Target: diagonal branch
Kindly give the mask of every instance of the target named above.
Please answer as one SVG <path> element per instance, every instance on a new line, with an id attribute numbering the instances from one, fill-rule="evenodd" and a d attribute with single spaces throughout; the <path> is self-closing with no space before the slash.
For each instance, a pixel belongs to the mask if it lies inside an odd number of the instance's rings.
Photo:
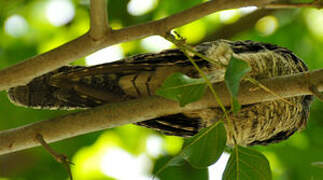
<path id="1" fill-rule="evenodd" d="M 96 16 L 102 14 L 100 15 L 106 16 L 103 12 L 103 6 L 98 6 L 106 3 L 101 0 L 91 0 L 91 11 L 95 11 L 98 10 L 98 13 L 91 12 L 91 27 L 89 32 L 78 38 L 50 51 L 28 59 L 20 63 L 0 71 L 0 90 L 5 90 L 15 86 L 25 84 L 37 76 L 56 69 L 62 66 L 72 62 L 78 58 L 85 56 L 98 50 L 111 45 L 123 42 L 137 39 L 149 36 L 162 34 L 172 29 L 183 25 L 220 10 L 250 6 L 255 6 L 262 7 L 274 0 L 237 0 L 231 1 L 225 0 L 209 1 L 193 7 L 184 11 L 159 20 L 137 25 L 122 29 L 113 31 L 105 30 L 105 28 L 100 27 L 101 30 L 94 30 L 101 25 L 107 27 L 107 18 Z M 104 33 L 104 36 L 95 34 L 96 33 Z M 99 37 L 103 37 L 100 39 L 96 39 Z"/>
<path id="2" fill-rule="evenodd" d="M 0 132 L 0 155 L 33 147 L 40 145 L 36 138 L 38 134 L 42 134 L 46 142 L 53 142 L 83 134 L 123 125 L 142 121 L 180 112 L 197 110 L 205 108 L 218 106 L 211 92 L 207 92 L 205 96 L 199 101 L 195 102 L 184 107 L 180 107 L 177 102 L 168 100 L 155 96 L 132 100 L 123 102 L 104 105 L 99 107 L 55 118 L 48 120 L 35 123 L 13 129 L 5 130 Z M 273 78 L 259 81 L 264 85 L 282 97 L 288 97 L 312 94 L 309 84 L 316 87 L 319 91 L 323 91 L 323 69 L 313 71 L 300 73 L 292 75 Z M 275 100 L 279 97 L 267 92 L 248 82 L 243 82 L 240 87 L 238 99 L 239 103 L 243 105 L 266 101 Z M 213 85 L 215 90 L 219 95 L 222 102 L 225 106 L 229 106 L 231 98 L 224 83 L 218 83 Z"/>

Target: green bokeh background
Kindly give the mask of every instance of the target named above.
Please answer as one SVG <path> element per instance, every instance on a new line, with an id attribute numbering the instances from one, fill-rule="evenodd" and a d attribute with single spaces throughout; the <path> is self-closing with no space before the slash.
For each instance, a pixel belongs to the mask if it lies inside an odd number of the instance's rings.
<path id="1" fill-rule="evenodd" d="M 80 36 L 89 29 L 89 10 L 88 1 L 80 0 L 72 0 L 75 10 L 75 17 L 65 25 L 57 27 L 50 24 L 44 14 L 48 1 L 27 0 L 17 1 L 0 0 L 0 69 L 4 68 L 19 62 L 29 57 L 42 53 Z M 288 48 L 304 60 L 311 70 L 323 68 L 323 10 L 309 9 L 280 10 L 270 11 L 266 16 L 259 20 L 258 19 L 249 27 L 239 25 L 234 28 L 239 29 L 240 33 L 233 33 L 226 31 L 225 37 L 234 40 L 252 40 L 272 43 Z M 118 146 L 135 156 L 145 152 L 146 140 L 152 134 L 164 139 L 164 154 L 157 157 L 150 157 L 157 165 L 169 155 L 174 155 L 182 145 L 182 140 L 179 138 L 163 136 L 148 129 L 131 125 L 84 135 L 51 144 L 54 149 L 65 154 L 72 159 L 75 164 L 72 169 L 76 179 L 114 179 L 105 175 L 97 168 L 104 148 Z M 323 169 L 311 165 L 312 162 L 323 161 L 323 122 L 321 118 L 323 113 L 323 103 L 315 100 L 311 108 L 311 113 L 308 126 L 303 132 L 295 134 L 288 140 L 278 144 L 269 145 L 264 147 L 253 147 L 264 153 L 270 162 L 274 179 L 285 180 L 323 179 Z M 40 147 L 19 152 L 0 156 L 0 180 L 11 179 L 23 180 L 28 179 L 41 180 L 67 179 L 67 174 L 63 166 L 59 164 L 46 152 Z M 162 18 L 193 6 L 204 1 L 201 0 L 157 0 L 152 10 L 140 16 L 134 16 L 128 13 L 127 8 L 128 0 L 109 1 L 109 20 L 113 28 L 120 28 Z M 195 44 L 203 40 L 213 40 L 215 34 L 230 26 L 237 25 L 242 19 L 242 14 L 237 11 L 232 11 L 233 15 L 223 22 L 223 14 L 216 13 L 177 29 L 186 38 L 189 43 Z M 15 106 L 9 102 L 4 91 L 0 95 L 0 130 L 12 128 L 62 115 L 70 112 L 64 111 L 35 110 Z M 174 168 L 162 175 L 160 179 L 207 179 L 206 170 L 199 170 L 194 174 L 194 170 L 186 166 L 182 168 Z M 6 20 L 13 15 L 21 15 L 28 23 L 28 31 L 19 37 L 13 37 L 5 31 Z M 148 51 L 140 45 L 140 40 L 122 43 L 123 51 L 126 56 Z M 84 58 L 76 60 L 75 64 L 85 65 Z M 186 174 L 187 170 L 193 174 Z"/>

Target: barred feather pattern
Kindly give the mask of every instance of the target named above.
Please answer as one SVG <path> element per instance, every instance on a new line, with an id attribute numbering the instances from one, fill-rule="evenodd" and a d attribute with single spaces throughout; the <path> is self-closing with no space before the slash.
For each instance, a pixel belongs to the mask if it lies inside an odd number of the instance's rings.
<path id="1" fill-rule="evenodd" d="M 112 102 L 118 102 L 145 96 L 151 96 L 169 75 L 176 72 L 181 72 L 192 77 L 200 77 L 200 75 L 181 51 L 177 49 L 172 49 L 157 53 L 135 55 L 119 61 L 90 67 L 74 66 L 65 66 L 34 79 L 25 86 L 20 86 L 9 89 L 8 94 L 10 100 L 15 104 L 28 107 L 50 109 L 70 109 L 89 108 Z M 303 129 L 306 125 L 309 114 L 309 109 L 312 99 L 312 95 L 286 98 L 292 105 L 280 100 L 271 101 L 242 106 L 241 110 L 237 115 L 229 114 L 233 127 L 228 127 L 228 121 L 224 119 L 227 135 L 227 145 L 234 145 L 234 140 L 241 145 L 263 145 L 284 140 L 297 131 Z M 262 79 L 302 72 L 308 69 L 301 59 L 296 56 L 289 50 L 272 44 L 249 41 L 238 41 L 218 40 L 216 41 L 202 43 L 194 47 L 197 51 L 211 58 L 214 62 L 208 62 L 192 54 L 192 56 L 203 71 L 209 75 L 213 82 L 220 82 L 224 80 L 225 67 L 219 66 L 217 61 L 227 65 L 232 56 L 243 60 L 249 63 L 253 70 L 248 74 L 255 79 Z M 165 134 L 186 137 L 193 136 L 201 129 L 207 127 L 223 118 L 223 112 L 218 108 L 208 108 L 201 110 L 165 116 L 137 123 L 139 125 L 154 129 Z"/>

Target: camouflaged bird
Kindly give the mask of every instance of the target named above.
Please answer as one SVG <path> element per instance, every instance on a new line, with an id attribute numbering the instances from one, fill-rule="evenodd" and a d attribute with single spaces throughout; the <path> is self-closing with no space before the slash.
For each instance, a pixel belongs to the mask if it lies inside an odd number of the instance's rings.
<path id="1" fill-rule="evenodd" d="M 20 86 L 9 89 L 8 94 L 12 102 L 18 105 L 36 108 L 63 109 L 89 108 L 108 103 L 118 102 L 145 96 L 152 96 L 168 76 L 176 72 L 180 72 L 195 78 L 200 77 L 199 74 L 186 57 L 179 49 L 172 49 L 153 54 L 141 54 L 115 62 L 88 67 L 76 66 L 65 66 L 36 78 L 24 86 Z M 309 114 L 309 107 L 312 100 L 312 95 L 287 98 L 293 105 L 280 100 L 257 103 L 243 106 L 237 115 L 229 114 L 233 122 L 233 128 L 228 128 L 226 120 L 225 125 L 227 132 L 227 145 L 234 145 L 233 135 L 238 144 L 245 145 L 268 144 L 286 139 L 295 132 L 305 127 Z M 239 41 L 233 42 L 225 40 L 218 40 L 211 42 L 206 42 L 195 46 L 195 50 L 211 58 L 215 62 L 208 62 L 196 56 L 192 55 L 196 62 L 207 75 L 215 82 L 221 82 L 224 78 L 225 68 L 219 66 L 217 61 L 227 65 L 232 56 L 248 62 L 253 70 L 248 74 L 255 79 L 262 79 L 302 72 L 308 69 L 301 59 L 297 57 L 289 50 L 275 45 L 250 41 Z M 202 128 L 209 126 L 223 117 L 223 112 L 218 108 L 208 108 L 190 112 L 185 112 L 161 117 L 137 123 L 139 125 L 155 129 L 165 134 L 185 137 L 194 135 Z"/>

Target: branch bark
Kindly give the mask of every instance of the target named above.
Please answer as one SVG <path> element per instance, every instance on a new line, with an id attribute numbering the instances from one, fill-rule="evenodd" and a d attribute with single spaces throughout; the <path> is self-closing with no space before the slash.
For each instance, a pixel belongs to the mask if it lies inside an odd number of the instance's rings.
<path id="1" fill-rule="evenodd" d="M 5 130 L 0 133 L 0 155 L 33 147 L 40 145 L 36 138 L 37 134 L 41 134 L 44 138 L 46 142 L 53 142 L 83 134 L 127 124 L 151 119 L 166 115 L 178 113 L 186 111 L 192 111 L 210 107 L 218 107 L 211 92 L 207 92 L 205 96 L 199 101 L 190 104 L 184 107 L 180 107 L 177 102 L 168 100 L 154 96 L 117 103 L 112 104 L 108 104 L 95 108 L 39 122 L 13 129 Z M 274 78 L 259 81 L 264 85 L 282 97 L 288 97 L 312 94 L 311 87 L 315 86 L 319 91 L 323 91 L 323 69 L 319 70 Z M 243 82 L 240 87 L 238 99 L 240 104 L 244 105 L 279 99 L 280 97 L 275 96 L 248 82 Z M 229 107 L 231 98 L 224 83 L 216 83 L 214 87 L 224 105 Z"/>
<path id="2" fill-rule="evenodd" d="M 159 20 L 133 26 L 118 30 L 109 30 L 107 23 L 106 13 L 103 12 L 105 1 L 101 0 L 93 0 L 91 3 L 91 11 L 98 11 L 91 13 L 91 27 L 89 32 L 78 38 L 50 51 L 45 53 L 28 59 L 20 63 L 0 71 L 0 90 L 5 90 L 15 86 L 25 84 L 34 78 L 48 72 L 56 69 L 73 61 L 78 58 L 85 56 L 98 50 L 111 45 L 123 42 L 137 39 L 153 35 L 158 35 L 163 34 L 176 27 L 178 27 L 198 19 L 202 17 L 217 11 L 226 9 L 237 8 L 248 6 L 255 6 L 262 7 L 274 0 L 241 0 L 229 1 L 225 0 L 209 1 L 196 6 L 184 11 Z"/>
<path id="3" fill-rule="evenodd" d="M 313 0 L 312 2 L 308 3 L 279 3 L 279 2 L 277 3 L 269 4 L 265 6 L 266 8 L 271 9 L 281 9 L 298 8 L 304 8 L 309 7 L 316 8 L 320 9 L 323 8 L 323 2 L 320 1 L 322 0 Z"/>
<path id="4" fill-rule="evenodd" d="M 90 28 L 89 33 L 91 37 L 95 40 L 99 40 L 104 37 L 106 33 L 110 33 L 111 32 L 111 28 L 108 23 L 108 15 L 107 4 L 106 0 L 92 0 L 90 6 L 90 16 L 91 20 L 90 21 Z"/>

